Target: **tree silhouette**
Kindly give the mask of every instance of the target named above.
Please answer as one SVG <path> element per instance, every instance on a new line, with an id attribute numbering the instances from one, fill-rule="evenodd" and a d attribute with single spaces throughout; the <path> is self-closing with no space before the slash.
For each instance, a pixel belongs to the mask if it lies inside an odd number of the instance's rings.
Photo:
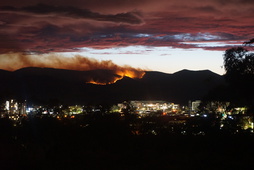
<path id="1" fill-rule="evenodd" d="M 243 47 L 235 47 L 237 48 L 232 48 L 225 51 L 224 58 L 224 67 L 226 72 L 225 77 L 229 84 L 230 92 L 230 97 L 235 99 L 235 102 L 239 102 L 240 105 L 244 105 L 248 107 L 253 109 L 254 107 L 254 99 L 253 95 L 254 91 L 253 89 L 254 85 L 254 53 L 250 51 Z M 243 45 L 250 44 L 254 43 L 254 38 L 249 41 L 244 43 Z"/>
<path id="2" fill-rule="evenodd" d="M 245 76 L 243 77 L 249 76 L 253 76 L 254 74 L 254 53 L 251 53 L 246 49 L 242 47 L 239 47 L 235 48 L 227 49 L 224 55 L 224 67 L 226 71 L 226 76 L 229 78 L 239 78 L 239 76 Z"/>
<path id="3" fill-rule="evenodd" d="M 243 43 L 243 45 L 250 45 L 254 43 L 254 38 L 250 39 L 250 40 Z"/>

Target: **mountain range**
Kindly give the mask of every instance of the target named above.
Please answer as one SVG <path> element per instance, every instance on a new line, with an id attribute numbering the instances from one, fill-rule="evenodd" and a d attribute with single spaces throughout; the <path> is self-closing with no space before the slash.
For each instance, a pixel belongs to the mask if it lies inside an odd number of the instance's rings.
<path id="1" fill-rule="evenodd" d="M 0 70 L 0 95 L 1 99 L 8 99 L 12 98 L 25 100 L 40 104 L 50 103 L 79 104 L 95 104 L 106 103 L 111 104 L 131 100 L 160 100 L 187 105 L 188 101 L 202 99 L 209 91 L 218 86 L 225 83 L 224 77 L 208 70 L 196 71 L 184 70 L 171 74 L 153 71 L 147 71 L 142 79 L 134 79 L 127 77 L 125 77 L 115 83 L 106 85 L 99 85 L 86 83 L 88 79 L 94 77 L 94 75 L 106 77 L 116 76 L 112 70 L 102 70 L 80 71 L 46 68 L 36 68 L 30 67 L 28 68 L 23 68 L 12 72 L 3 70 Z"/>

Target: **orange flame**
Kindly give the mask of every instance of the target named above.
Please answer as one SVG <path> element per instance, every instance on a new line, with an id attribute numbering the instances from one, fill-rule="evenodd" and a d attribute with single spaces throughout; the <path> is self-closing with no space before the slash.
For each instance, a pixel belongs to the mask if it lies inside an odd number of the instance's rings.
<path id="1" fill-rule="evenodd" d="M 134 79 L 139 79 L 143 78 L 143 77 L 145 74 L 145 72 L 140 70 L 134 70 L 132 67 L 131 69 L 125 68 L 127 69 L 117 70 L 116 69 L 115 74 L 118 76 L 114 76 L 114 77 L 111 81 L 105 82 L 98 81 L 92 80 L 88 81 L 87 83 L 100 85 L 104 85 L 113 84 L 119 80 L 123 79 L 124 77 L 128 77 Z"/>
<path id="2" fill-rule="evenodd" d="M 139 79 L 143 77 L 145 73 L 145 72 L 140 70 L 128 69 L 129 68 L 119 71 L 118 69 L 117 74 L 118 75 L 119 75 L 123 77 L 125 76 L 128 77 L 133 78 L 137 78 Z"/>

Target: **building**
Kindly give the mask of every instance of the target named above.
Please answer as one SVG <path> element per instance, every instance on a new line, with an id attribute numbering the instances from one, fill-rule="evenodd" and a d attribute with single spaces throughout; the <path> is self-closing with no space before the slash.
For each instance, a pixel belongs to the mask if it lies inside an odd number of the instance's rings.
<path id="1" fill-rule="evenodd" d="M 201 101 L 199 100 L 195 100 L 197 101 L 193 101 L 191 104 L 191 109 L 193 112 L 197 112 L 199 109 L 198 108 L 201 103 Z"/>
<path id="2" fill-rule="evenodd" d="M 136 113 L 141 114 L 145 114 L 154 113 L 160 111 L 164 113 L 162 114 L 175 113 L 179 112 L 180 108 L 179 104 L 176 104 L 164 101 L 157 100 L 155 101 L 149 101 L 143 100 L 141 101 L 135 101 L 125 102 L 117 105 L 119 106 L 121 110 L 128 108 L 130 108 L 136 112 Z"/>
<path id="3" fill-rule="evenodd" d="M 3 108 L 1 115 L 2 119 L 3 117 L 7 117 L 12 120 L 17 121 L 23 116 L 26 115 L 26 102 L 19 102 L 14 99 L 10 99 L 12 100 L 8 100 L 3 103 Z"/>

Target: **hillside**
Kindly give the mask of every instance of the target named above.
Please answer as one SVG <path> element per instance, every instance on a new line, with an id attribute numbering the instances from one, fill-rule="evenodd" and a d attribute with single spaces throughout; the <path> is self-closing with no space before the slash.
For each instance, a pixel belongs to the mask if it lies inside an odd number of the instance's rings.
<path id="1" fill-rule="evenodd" d="M 106 80 L 115 76 L 112 71 L 108 70 L 79 71 L 44 68 L 25 68 L 12 72 L 0 70 L 0 95 L 1 99 L 10 98 L 25 99 L 29 101 L 33 101 L 39 103 L 45 103 L 53 101 L 58 101 L 62 103 L 74 104 L 89 103 L 95 104 L 102 103 L 112 103 L 121 102 L 125 100 L 163 100 L 183 104 L 187 104 L 188 100 L 193 100 L 200 99 L 216 86 L 224 83 L 223 77 L 208 70 L 200 71 L 194 71 L 184 70 L 171 74 L 152 71 L 148 71 L 142 79 L 133 79 L 126 77 L 113 84 L 107 85 L 97 85 L 84 83 L 89 79 L 99 77 Z"/>

